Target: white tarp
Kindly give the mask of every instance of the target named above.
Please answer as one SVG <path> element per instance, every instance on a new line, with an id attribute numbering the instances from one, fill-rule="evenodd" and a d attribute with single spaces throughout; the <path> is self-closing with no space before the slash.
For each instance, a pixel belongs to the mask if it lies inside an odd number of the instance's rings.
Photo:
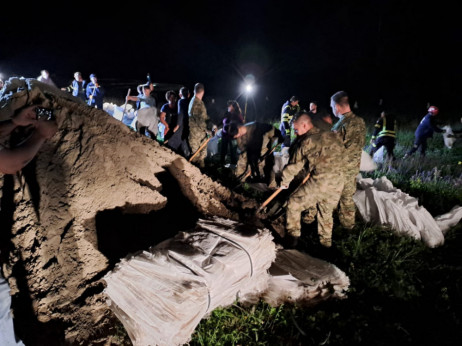
<path id="1" fill-rule="evenodd" d="M 319 259 L 310 256 L 296 250 L 279 250 L 275 261 L 270 268 L 270 276 L 268 290 L 263 294 L 263 298 L 269 305 L 276 306 L 288 302 L 311 306 L 321 301 L 332 298 L 344 298 L 350 282 L 346 274 L 334 265 Z"/>
<path id="2" fill-rule="evenodd" d="M 121 261 L 114 270 L 105 276 L 107 303 L 123 324 L 134 345 L 182 345 L 188 342 L 197 324 L 215 308 L 229 306 L 237 300 L 246 303 L 255 303 L 262 297 L 272 304 L 280 304 L 286 302 L 306 302 L 311 298 L 313 302 L 333 297 L 342 297 L 344 292 L 348 287 L 349 281 L 345 274 L 329 263 L 315 259 L 294 250 L 279 250 L 273 279 L 267 272 L 276 257 L 276 246 L 269 231 L 256 229 L 233 221 L 216 217 L 211 220 L 199 220 L 195 232 L 178 234 L 175 238 L 166 241 L 146 251 Z"/>
<path id="3" fill-rule="evenodd" d="M 441 246 L 444 242 L 444 236 L 443 231 L 459 222 L 462 217 L 462 211 L 460 207 L 456 207 L 450 212 L 434 219 L 430 213 L 422 206 L 418 206 L 418 200 L 411 196 L 394 187 L 392 183 L 385 177 L 382 177 L 374 180 L 369 178 L 365 179 L 359 179 L 357 191 L 353 197 L 356 205 L 361 215 L 366 222 L 372 222 L 381 225 L 389 226 L 399 234 L 409 236 L 423 241 L 427 246 L 432 247 Z"/>

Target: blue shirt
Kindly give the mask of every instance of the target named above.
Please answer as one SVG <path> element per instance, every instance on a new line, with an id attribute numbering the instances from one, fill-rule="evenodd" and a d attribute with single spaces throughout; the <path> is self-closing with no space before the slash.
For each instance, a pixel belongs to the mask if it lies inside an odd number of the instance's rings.
<path id="1" fill-rule="evenodd" d="M 92 81 L 91 83 L 87 84 L 86 91 L 86 95 L 88 100 L 92 94 L 93 96 L 91 103 L 89 100 L 89 105 L 94 106 L 95 106 L 99 109 L 103 109 L 103 103 L 104 89 L 100 86 L 96 88 L 95 89 L 95 85 Z"/>
<path id="2" fill-rule="evenodd" d="M 76 81 L 78 80 L 73 80 L 72 85 L 72 95 L 81 99 L 85 101 L 86 99 L 86 81 L 84 80 L 81 82 Z"/>
<path id="3" fill-rule="evenodd" d="M 143 95 L 138 96 L 138 97 L 140 104 L 139 109 L 145 108 L 148 107 L 156 107 L 156 103 L 155 99 L 151 95 L 147 96 L 143 94 Z"/>

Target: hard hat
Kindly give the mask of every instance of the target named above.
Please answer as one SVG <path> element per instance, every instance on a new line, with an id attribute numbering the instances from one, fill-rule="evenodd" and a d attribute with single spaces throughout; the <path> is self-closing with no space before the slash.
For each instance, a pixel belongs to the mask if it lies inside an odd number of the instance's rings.
<path id="1" fill-rule="evenodd" d="M 432 115 L 436 115 L 440 112 L 439 111 L 438 107 L 434 106 L 430 106 L 428 109 L 428 112 L 432 114 Z"/>

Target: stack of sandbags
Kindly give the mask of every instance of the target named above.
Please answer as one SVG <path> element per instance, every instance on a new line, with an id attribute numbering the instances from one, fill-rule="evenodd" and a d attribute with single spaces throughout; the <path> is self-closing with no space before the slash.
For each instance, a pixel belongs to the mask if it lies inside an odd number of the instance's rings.
<path id="1" fill-rule="evenodd" d="M 105 291 L 111 308 L 124 325 L 134 345 L 179 345 L 187 343 L 200 320 L 217 307 L 231 305 L 238 297 L 242 302 L 262 295 L 267 288 L 269 275 L 268 270 L 276 255 L 276 246 L 269 231 L 246 227 L 234 221 L 218 218 L 210 220 L 200 220 L 194 232 L 183 233 L 133 257 L 122 260 L 114 271 L 105 276 L 107 287 Z"/>
<path id="2" fill-rule="evenodd" d="M 277 252 L 277 258 L 270 269 L 270 276 L 268 288 L 262 297 L 269 305 L 276 306 L 285 303 L 296 303 L 300 305 L 313 305 L 321 301 L 331 298 L 344 298 L 350 283 L 347 275 L 334 265 L 319 259 L 310 256 L 296 250 L 286 250 L 282 249 Z"/>

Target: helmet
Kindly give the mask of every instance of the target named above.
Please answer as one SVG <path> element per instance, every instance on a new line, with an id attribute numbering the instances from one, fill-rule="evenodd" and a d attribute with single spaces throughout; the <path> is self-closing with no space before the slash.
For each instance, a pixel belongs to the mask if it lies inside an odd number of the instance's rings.
<path id="1" fill-rule="evenodd" d="M 437 115 L 439 112 L 439 111 L 438 107 L 434 106 L 431 106 L 428 108 L 428 112 L 433 115 Z"/>

